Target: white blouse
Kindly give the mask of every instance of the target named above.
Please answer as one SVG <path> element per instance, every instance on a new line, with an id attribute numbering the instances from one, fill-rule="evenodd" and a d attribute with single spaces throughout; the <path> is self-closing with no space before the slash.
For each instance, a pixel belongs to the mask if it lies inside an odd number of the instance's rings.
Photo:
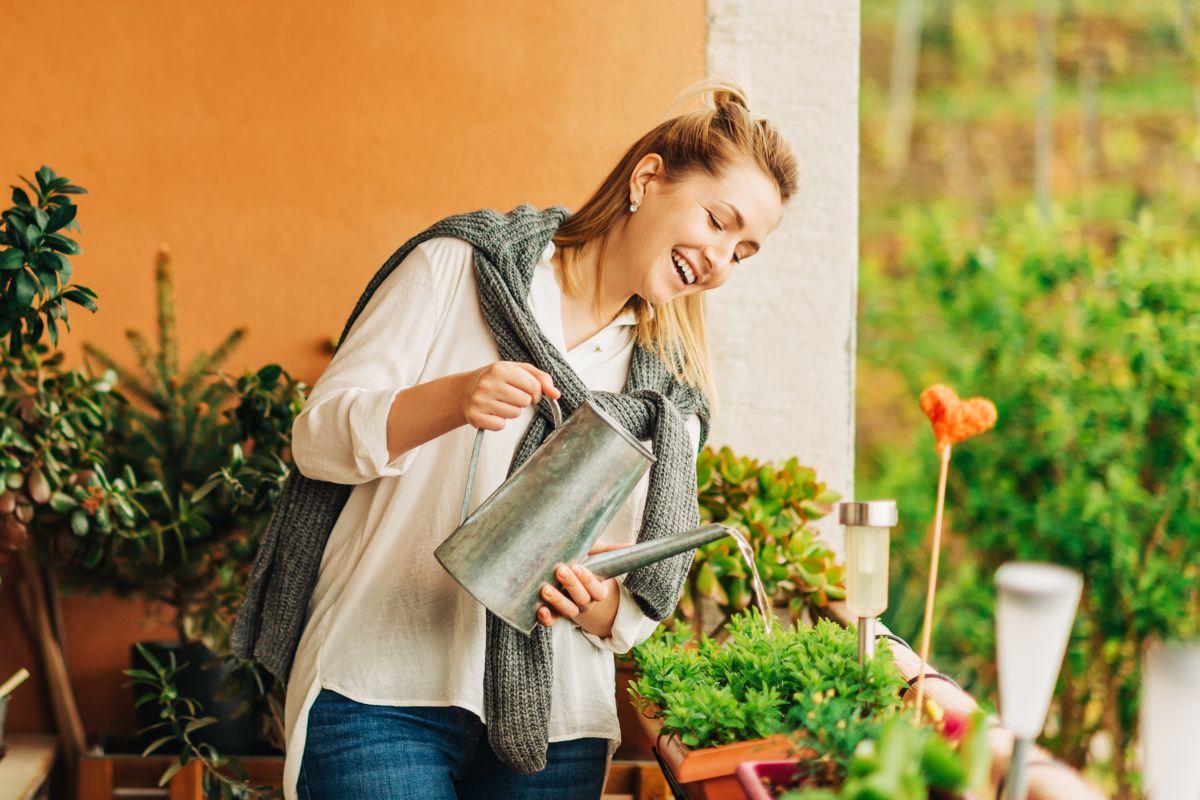
<path id="1" fill-rule="evenodd" d="M 385 424 L 393 398 L 401 389 L 500 360 L 498 350 L 479 307 L 471 245 L 455 238 L 435 238 L 420 245 L 381 283 L 310 395 L 291 432 L 295 464 L 306 477 L 355 486 L 328 540 L 287 688 L 285 798 L 294 800 L 304 746 L 308 711 L 323 686 L 361 703 L 397 706 L 458 706 L 477 714 L 484 723 L 483 682 L 486 632 L 484 608 L 460 587 L 435 560 L 433 551 L 458 525 L 475 430 L 466 424 L 388 461 Z M 613 657 L 647 638 L 655 626 L 623 587 L 611 636 L 602 639 L 563 619 L 555 624 L 550 742 L 586 737 L 608 738 L 611 753 L 619 743 Z M 590 389 L 618 392 L 624 387 L 635 342 L 635 316 L 627 311 L 588 340 L 567 352 L 561 316 L 562 291 L 550 260 L 555 248 L 550 244 L 535 269 L 528 302 L 540 327 Z M 529 407 L 500 431 L 485 433 L 470 507 L 477 506 L 504 481 L 511 458 L 533 416 Z M 598 541 L 629 544 L 637 539 L 649 480 L 645 475 Z M 695 452 L 698 448 L 699 422 L 693 415 L 687 421 Z"/>

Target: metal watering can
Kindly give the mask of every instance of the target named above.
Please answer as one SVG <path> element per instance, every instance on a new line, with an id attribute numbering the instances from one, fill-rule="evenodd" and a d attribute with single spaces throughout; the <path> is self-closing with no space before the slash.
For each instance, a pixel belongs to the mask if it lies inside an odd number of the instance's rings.
<path id="1" fill-rule="evenodd" d="M 555 430 L 504 483 L 468 517 L 468 511 L 484 430 L 477 431 L 471 456 L 460 526 L 435 550 L 435 557 L 453 578 L 479 602 L 511 626 L 529 636 L 535 628 L 541 585 L 555 582 L 554 571 L 558 564 L 580 563 L 602 578 L 614 577 L 729 535 L 731 530 L 717 523 L 584 559 L 588 551 L 653 462 L 655 456 L 600 407 L 587 400 L 564 424 L 558 403 L 548 398 Z"/>

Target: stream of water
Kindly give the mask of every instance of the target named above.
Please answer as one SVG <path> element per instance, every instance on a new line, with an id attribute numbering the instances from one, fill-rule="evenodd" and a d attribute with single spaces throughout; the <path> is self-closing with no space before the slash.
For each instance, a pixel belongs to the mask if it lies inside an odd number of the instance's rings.
<path id="1" fill-rule="evenodd" d="M 770 606 L 770 598 L 768 597 L 757 568 L 753 550 L 750 544 L 743 534 L 735 529 L 729 528 L 730 535 L 734 538 L 739 553 L 749 569 L 751 574 L 753 592 L 756 604 L 761 614 L 767 633 L 770 634 L 773 630 L 774 619 Z"/>

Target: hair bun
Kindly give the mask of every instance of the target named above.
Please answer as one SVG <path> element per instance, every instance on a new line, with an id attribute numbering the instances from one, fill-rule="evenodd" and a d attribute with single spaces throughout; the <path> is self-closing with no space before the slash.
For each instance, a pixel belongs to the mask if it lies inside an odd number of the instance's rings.
<path id="1" fill-rule="evenodd" d="M 750 107 L 746 92 L 737 84 L 721 82 L 712 88 L 712 106 L 717 113 L 728 112 L 735 108 L 739 109 L 745 113 L 749 113 Z"/>

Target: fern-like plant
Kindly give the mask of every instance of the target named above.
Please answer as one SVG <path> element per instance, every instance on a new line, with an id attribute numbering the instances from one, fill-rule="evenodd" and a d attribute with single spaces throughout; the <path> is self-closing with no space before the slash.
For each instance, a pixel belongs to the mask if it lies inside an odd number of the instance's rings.
<path id="1" fill-rule="evenodd" d="M 74 532 L 77 543 L 60 549 L 55 562 L 68 585 L 163 601 L 177 610 L 176 625 L 180 639 L 219 638 L 224 624 L 214 624 L 214 604 L 234 591 L 253 556 L 259 530 L 268 513 L 272 487 L 282 483 L 290 459 L 286 434 L 302 402 L 302 386 L 274 364 L 236 380 L 217 372 L 245 335 L 240 327 L 225 336 L 211 351 L 198 353 L 184 366 L 180 361 L 170 260 L 163 250 L 156 262 L 157 330 L 154 342 L 138 331 L 126 331 L 138 368 L 129 369 L 95 345 L 84 346 L 88 358 L 119 376 L 112 426 L 104 450 L 112 470 L 131 469 L 160 488 L 156 493 L 140 498 L 147 517 L 130 535 L 109 536 L 98 530 L 94 518 L 83 518 Z M 85 544 L 93 554 L 99 542 L 101 554 L 85 562 L 76 557 Z M 251 490 L 225 480 L 239 475 L 253 486 Z M 235 597 L 220 606 L 236 605 Z"/>

